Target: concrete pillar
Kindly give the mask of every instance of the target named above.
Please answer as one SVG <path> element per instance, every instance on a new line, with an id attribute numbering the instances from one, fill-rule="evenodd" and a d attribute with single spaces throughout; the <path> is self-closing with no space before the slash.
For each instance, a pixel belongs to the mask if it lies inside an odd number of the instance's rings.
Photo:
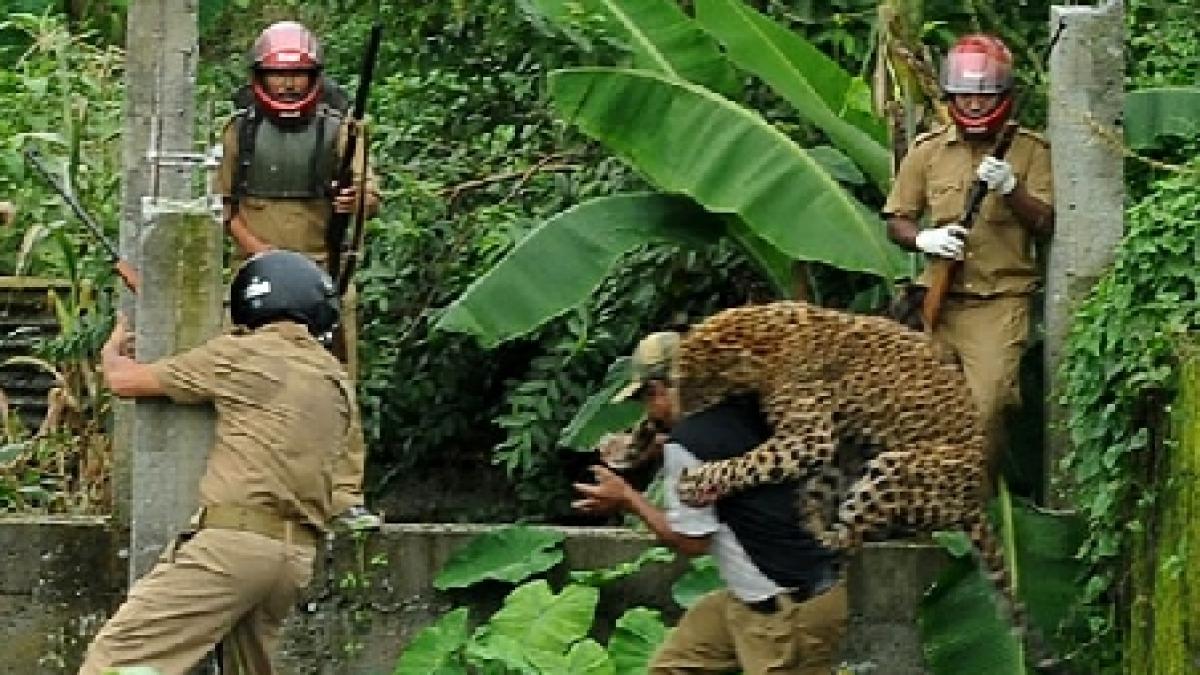
<path id="1" fill-rule="evenodd" d="M 127 296 L 121 306 L 134 320 L 138 360 L 145 362 L 196 345 L 218 330 L 220 318 L 220 233 L 202 203 L 191 204 L 196 166 L 187 162 L 159 162 L 159 155 L 179 157 L 194 150 L 194 85 L 197 58 L 197 3 L 193 0 L 132 0 L 128 9 L 121 243 L 122 255 L 140 270 L 142 291 L 136 299 Z M 120 472 L 117 478 L 117 511 L 123 525 L 129 528 L 129 575 L 132 582 L 152 566 L 160 549 L 196 507 L 196 488 L 214 432 L 209 409 L 177 407 L 162 401 L 142 401 L 121 407 L 114 440 Z"/>
<path id="2" fill-rule="evenodd" d="M 1047 430 L 1046 467 L 1048 478 L 1052 478 L 1070 440 L 1063 427 L 1065 419 L 1063 408 L 1055 403 L 1063 344 L 1076 308 L 1108 266 L 1123 229 L 1124 190 L 1120 127 L 1124 101 L 1123 3 L 1110 2 L 1102 6 L 1052 6 L 1049 35 L 1058 37 L 1049 59 L 1049 114 L 1048 133 L 1052 148 L 1057 231 L 1049 249 L 1045 302 L 1046 378 L 1051 395 L 1047 397 Z M 1064 506 L 1062 497 L 1050 490 L 1050 502 Z"/>

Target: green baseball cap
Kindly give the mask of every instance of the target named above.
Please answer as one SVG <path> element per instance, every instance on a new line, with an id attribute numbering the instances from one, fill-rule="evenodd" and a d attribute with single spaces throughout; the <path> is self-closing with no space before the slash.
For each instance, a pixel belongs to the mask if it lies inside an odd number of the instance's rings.
<path id="1" fill-rule="evenodd" d="M 639 342 L 631 357 L 631 366 L 632 370 L 631 381 L 614 395 L 612 402 L 621 402 L 637 395 L 649 380 L 669 381 L 672 363 L 676 355 L 681 338 L 679 333 L 668 331 L 651 333 Z"/>

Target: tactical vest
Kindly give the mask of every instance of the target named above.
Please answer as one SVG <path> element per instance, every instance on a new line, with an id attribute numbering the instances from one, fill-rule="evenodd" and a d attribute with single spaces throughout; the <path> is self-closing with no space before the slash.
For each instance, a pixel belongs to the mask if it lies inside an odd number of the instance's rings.
<path id="1" fill-rule="evenodd" d="M 301 127 L 282 127 L 265 121 L 265 116 L 254 107 L 239 111 L 235 119 L 238 142 L 238 157 L 233 179 L 234 198 L 249 196 L 266 198 L 303 199 L 326 197 L 336 168 L 336 144 L 343 119 L 341 112 L 322 104 L 308 123 Z"/>

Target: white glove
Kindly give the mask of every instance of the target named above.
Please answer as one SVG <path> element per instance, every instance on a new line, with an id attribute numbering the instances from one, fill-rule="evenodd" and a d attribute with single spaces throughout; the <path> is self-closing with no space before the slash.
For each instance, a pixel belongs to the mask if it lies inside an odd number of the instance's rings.
<path id="1" fill-rule="evenodd" d="M 990 156 L 985 156 L 977 168 L 977 177 L 987 184 L 989 189 L 1008 196 L 1015 188 L 1017 183 L 1011 164 L 1006 161 Z"/>
<path id="2" fill-rule="evenodd" d="M 915 245 L 920 251 L 932 255 L 955 260 L 962 259 L 965 246 L 965 241 L 968 233 L 966 229 L 958 225 L 953 224 L 924 230 L 918 233 L 915 239 Z"/>

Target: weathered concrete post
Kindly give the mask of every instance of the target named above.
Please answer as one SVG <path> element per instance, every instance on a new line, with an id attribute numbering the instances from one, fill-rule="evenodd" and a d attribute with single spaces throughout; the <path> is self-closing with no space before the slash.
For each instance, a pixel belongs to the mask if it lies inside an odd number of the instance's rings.
<path id="1" fill-rule="evenodd" d="M 1049 121 L 1048 132 L 1053 151 L 1053 173 L 1057 226 L 1049 252 L 1045 299 L 1046 379 L 1049 391 L 1054 392 L 1065 339 L 1074 311 L 1108 266 L 1122 232 L 1124 192 L 1120 126 L 1124 103 L 1123 8 L 1120 1 L 1099 6 L 1052 6 L 1049 35 L 1059 37 L 1050 57 Z M 1068 447 L 1068 436 L 1063 429 L 1064 412 L 1053 394 L 1047 398 L 1047 424 L 1046 472 L 1050 480 Z M 1061 497 L 1051 494 L 1050 502 L 1062 505 Z"/>
<path id="2" fill-rule="evenodd" d="M 134 310 L 138 360 L 147 361 L 199 344 L 219 328 L 221 313 L 220 272 L 220 234 L 202 202 L 191 202 L 195 164 L 177 160 L 194 151 L 194 85 L 197 56 L 197 4 L 191 0 L 135 0 L 129 4 L 124 143 L 124 186 L 121 241 L 123 255 L 136 264 L 141 274 L 141 293 L 135 300 L 127 299 L 125 310 Z M 131 582 L 152 567 L 158 552 L 196 507 L 196 487 L 213 434 L 211 411 L 201 407 L 178 407 L 163 401 L 141 401 L 125 408 L 123 421 L 118 423 L 126 473 L 123 514 L 129 527 L 129 573 Z"/>

